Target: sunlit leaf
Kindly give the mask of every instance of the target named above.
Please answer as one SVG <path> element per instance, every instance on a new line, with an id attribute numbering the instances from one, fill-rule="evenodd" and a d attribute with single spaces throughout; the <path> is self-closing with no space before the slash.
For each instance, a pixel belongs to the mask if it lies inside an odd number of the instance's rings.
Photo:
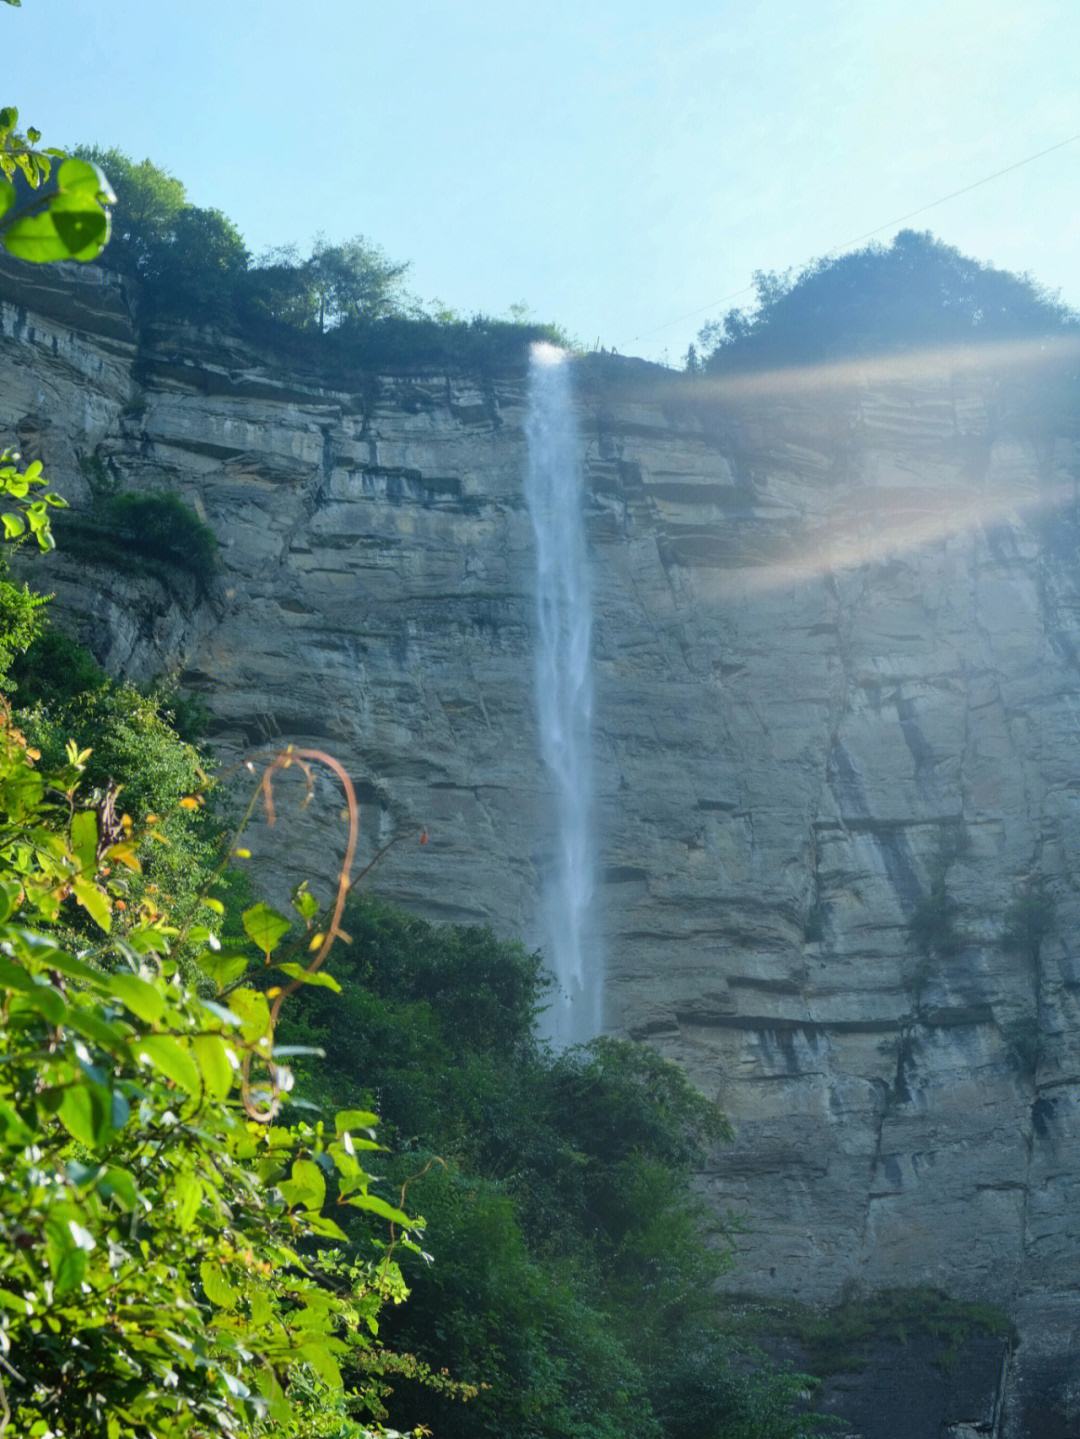
<path id="1" fill-rule="evenodd" d="M 94 920 L 102 930 L 108 933 L 111 927 L 111 909 L 108 898 L 92 881 L 80 876 L 72 880 L 72 890 L 78 902 Z"/>
<path id="2" fill-rule="evenodd" d="M 325 987 L 336 993 L 341 993 L 341 987 L 338 981 L 328 973 L 320 971 L 310 974 L 299 964 L 294 962 L 278 963 L 275 967 L 292 978 L 300 979 L 304 984 L 319 987 Z"/>
<path id="3" fill-rule="evenodd" d="M 164 994 L 153 984 L 133 974 L 118 972 L 109 977 L 109 991 L 121 1000 L 132 1012 L 148 1023 L 154 1023 L 160 1018 L 164 1010 L 166 1002 Z"/>
<path id="4" fill-rule="evenodd" d="M 199 1069 L 191 1055 L 176 1039 L 165 1035 L 151 1035 L 139 1039 L 135 1046 L 137 1057 L 152 1064 L 156 1069 L 191 1095 L 198 1095 L 203 1088 Z"/>
<path id="5" fill-rule="evenodd" d="M 242 921 L 244 929 L 250 940 L 265 954 L 271 953 L 283 936 L 288 933 L 291 926 L 289 920 L 265 904 L 261 902 L 242 912 Z"/>

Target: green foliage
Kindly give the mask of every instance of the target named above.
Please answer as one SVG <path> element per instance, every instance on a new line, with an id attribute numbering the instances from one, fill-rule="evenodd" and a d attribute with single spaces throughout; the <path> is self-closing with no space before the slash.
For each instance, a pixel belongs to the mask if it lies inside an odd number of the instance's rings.
<path id="1" fill-rule="evenodd" d="M 836 1421 L 809 1411 L 808 1398 L 814 1383 L 804 1375 L 771 1366 L 758 1351 L 734 1356 L 728 1347 L 713 1341 L 688 1346 L 676 1353 L 671 1367 L 660 1374 L 654 1404 L 666 1439 L 792 1439 L 811 1439 L 824 1433 L 836 1433 Z"/>
<path id="2" fill-rule="evenodd" d="M 701 333 L 705 371 L 718 374 L 843 359 L 909 349 L 1041 337 L 1075 331 L 1077 316 L 1030 280 L 975 262 L 925 232 L 900 231 L 888 248 L 876 244 L 839 256 L 815 261 L 798 275 L 756 273 L 756 306 L 750 311 L 730 310 L 721 323 L 708 325 Z"/>
<path id="3" fill-rule="evenodd" d="M 944 874 L 934 874 L 928 893 L 917 902 L 908 925 L 909 936 L 913 944 L 923 956 L 929 959 L 955 956 L 964 946 L 964 937 L 958 925 L 959 907 L 948 891 Z"/>
<path id="4" fill-rule="evenodd" d="M 915 904 L 908 926 L 909 939 L 926 961 L 952 957 L 961 952 L 967 940 L 959 922 L 961 909 L 948 890 L 947 877 L 949 869 L 965 850 L 968 841 L 962 827 L 949 825 L 939 831 L 934 855 L 930 864 L 930 888 Z"/>
<path id="5" fill-rule="evenodd" d="M 118 148 L 76 147 L 76 155 L 97 165 L 109 174 L 115 197 L 111 238 L 104 260 L 109 267 L 137 278 L 153 281 L 160 278 L 163 258 L 170 250 L 177 217 L 187 203 L 185 185 L 147 159 L 137 163 Z"/>
<path id="6" fill-rule="evenodd" d="M 152 1439 L 197 1434 L 311 1433 L 310 1420 L 342 1386 L 341 1365 L 348 1365 L 355 1399 L 369 1417 L 382 1417 L 386 1374 L 428 1377 L 416 1360 L 387 1353 L 375 1339 L 378 1309 L 405 1296 L 400 1272 L 390 1255 L 351 1259 L 339 1247 L 345 1235 L 325 1210 L 331 1195 L 339 1213 L 358 1211 L 402 1226 L 397 1247 L 408 1250 L 417 1224 L 375 1191 L 356 1154 L 375 1148 L 368 1114 L 339 1115 L 333 1128 L 255 1120 L 265 1101 L 245 1080 L 250 1063 L 274 1076 L 274 1090 L 289 1091 L 288 1072 L 274 1050 L 269 1010 L 261 993 L 243 984 L 211 1002 L 181 980 L 172 950 L 176 930 L 166 914 L 144 910 L 124 928 L 113 925 L 127 888 L 113 867 L 138 871 L 131 844 L 101 833 L 101 815 L 81 797 L 83 756 L 70 744 L 60 770 L 39 769 L 19 733 L 6 724 L 0 732 L 0 1342 L 5 1357 L 0 1406 L 18 1433 L 73 1439 Z M 69 894 L 108 938 L 95 963 L 64 948 L 49 932 Z M 303 1366 L 304 1380 L 294 1400 L 289 1387 L 294 1367 Z M 340 1434 L 364 1432 L 346 1416 Z"/>
<path id="7" fill-rule="evenodd" d="M 47 597 L 33 594 L 25 583 L 21 588 L 4 578 L 6 567 L 0 561 L 0 684 L 9 692 L 17 686 L 10 673 L 13 663 L 30 648 L 43 631 L 43 610 L 48 602 Z"/>
<path id="8" fill-rule="evenodd" d="M 283 1039 L 325 1051 L 324 1061 L 305 1061 L 305 1084 L 331 1105 L 363 1095 L 383 1118 L 383 1131 L 398 1151 L 386 1171 L 401 1183 L 426 1170 L 414 1189 L 425 1211 L 432 1266 L 415 1253 L 401 1259 L 412 1302 L 388 1315 L 383 1332 L 393 1344 L 482 1387 L 467 1411 L 434 1397 L 429 1419 L 441 1439 L 479 1439 L 511 1432 L 539 1436 L 659 1436 L 667 1431 L 657 1408 L 665 1379 L 688 1347 L 709 1347 L 729 1360 L 715 1283 L 730 1263 L 730 1235 L 693 1197 L 691 1172 L 730 1131 L 722 1114 L 652 1049 L 609 1038 L 554 1056 L 535 1039 L 535 1018 L 546 988 L 539 957 L 478 928 L 433 925 L 377 901 L 352 899 L 343 922 L 353 941 L 338 963 L 341 995 L 307 989 L 283 1021 Z M 797 1384 L 762 1366 L 758 1384 L 778 1412 L 788 1415 Z M 773 1429 L 717 1430 L 725 1434 L 798 1434 L 777 1424 Z M 408 1388 L 388 1403 L 394 1421 Z"/>
<path id="9" fill-rule="evenodd" d="M 31 492 L 45 486 L 47 482 L 42 475 L 42 464 L 36 460 L 21 471 L 17 463 L 21 457 L 17 453 L 6 448 L 0 454 L 0 498 L 11 507 L 0 514 L 4 540 L 15 540 L 31 535 L 42 552 L 55 548 L 49 516 L 49 507 L 66 508 L 66 501 L 57 493 L 47 489 L 39 498 L 31 498 Z"/>
<path id="10" fill-rule="evenodd" d="M 1035 886 L 1018 893 L 1005 911 L 1002 940 L 1002 944 L 1006 951 L 1033 960 L 1037 960 L 1041 946 L 1053 929 L 1055 920 L 1055 906 L 1053 897 L 1047 894 L 1042 882 L 1036 882 Z"/>
<path id="11" fill-rule="evenodd" d="M 73 512 L 58 530 L 58 545 L 66 552 L 112 566 L 127 573 L 153 573 L 167 583 L 179 572 L 189 574 L 204 591 L 217 567 L 217 535 L 177 496 L 169 492 L 110 494 L 103 482 L 96 488 L 96 502 L 89 511 Z"/>
<path id="12" fill-rule="evenodd" d="M 109 238 L 109 206 L 115 198 L 101 169 L 94 163 L 77 157 L 67 158 L 61 150 L 39 148 L 40 133 L 32 128 L 21 134 L 18 129 L 18 110 L 12 106 L 0 107 L 0 244 L 18 259 L 37 263 L 71 259 L 86 261 L 96 258 Z"/>
<path id="13" fill-rule="evenodd" d="M 948 1370 L 956 1364 L 960 1347 L 967 1339 L 979 1335 L 1014 1337 L 1007 1316 L 997 1307 L 976 1301 L 959 1300 L 936 1288 L 924 1287 L 885 1289 L 863 1298 L 849 1298 L 830 1308 L 817 1308 L 790 1301 L 785 1302 L 744 1297 L 734 1320 L 743 1333 L 762 1338 L 783 1335 L 796 1340 L 806 1350 L 813 1373 L 822 1376 L 862 1367 L 867 1361 L 870 1343 L 883 1340 L 905 1343 L 915 1336 L 926 1336 L 940 1344 L 934 1363 Z"/>
<path id="14" fill-rule="evenodd" d="M 1003 1036 L 1010 1047 L 1017 1067 L 1021 1073 L 1031 1076 L 1035 1074 L 1044 1051 L 1044 1040 L 1037 1017 L 1032 1015 L 1019 1017 L 1004 1027 Z"/>

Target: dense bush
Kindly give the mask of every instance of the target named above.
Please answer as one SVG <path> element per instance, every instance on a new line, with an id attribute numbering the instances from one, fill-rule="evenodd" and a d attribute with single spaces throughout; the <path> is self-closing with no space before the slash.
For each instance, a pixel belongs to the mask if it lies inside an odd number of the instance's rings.
<path id="1" fill-rule="evenodd" d="M 203 592 L 209 586 L 217 566 L 217 539 L 212 529 L 174 493 L 128 493 L 96 495 L 90 509 L 71 512 L 57 528 L 58 546 L 63 552 L 131 574 L 155 574 L 167 584 L 179 574 L 189 575 Z"/>

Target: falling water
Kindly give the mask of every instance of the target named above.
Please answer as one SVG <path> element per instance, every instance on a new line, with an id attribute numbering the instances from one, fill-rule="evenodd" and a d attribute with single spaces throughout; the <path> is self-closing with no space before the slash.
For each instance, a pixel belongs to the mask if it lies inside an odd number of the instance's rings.
<path id="1" fill-rule="evenodd" d="M 527 430 L 529 457 L 527 497 L 535 534 L 537 569 L 538 638 L 535 674 L 542 757 L 555 782 L 558 825 L 556 861 L 544 894 L 545 952 L 558 985 L 543 1024 L 549 1038 L 560 1047 L 588 1039 L 602 1030 L 602 963 L 590 929 L 595 867 L 592 829 L 590 599 L 582 507 L 581 449 L 573 412 L 569 365 L 565 351 L 541 343 L 532 349 Z"/>

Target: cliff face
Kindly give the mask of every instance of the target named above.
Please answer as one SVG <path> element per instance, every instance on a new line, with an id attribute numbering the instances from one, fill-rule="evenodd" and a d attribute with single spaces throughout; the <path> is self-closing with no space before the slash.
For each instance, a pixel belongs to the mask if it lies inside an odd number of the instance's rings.
<path id="1" fill-rule="evenodd" d="M 1033 419 L 1013 376 L 932 359 L 902 372 L 876 369 L 720 394 L 674 386 L 643 366 L 584 367 L 578 379 L 594 601 L 595 756 L 608 1026 L 655 1042 L 725 1106 L 739 1130 L 702 1182 L 717 1205 L 746 1210 L 739 1286 L 818 1300 L 854 1286 L 931 1284 L 1005 1304 L 1023 1335 L 1004 1433 L 1040 1435 L 1039 1407 L 1075 1411 L 1080 1310 L 1080 893 L 1080 588 L 1076 430 Z M 79 510 L 103 484 L 175 491 L 207 519 L 221 540 L 222 569 L 209 591 L 54 556 L 33 574 L 106 663 L 135 677 L 173 670 L 209 704 L 222 758 L 289 741 L 328 748 L 358 781 L 368 846 L 425 823 L 431 844 L 395 848 L 379 868 L 378 890 L 434 917 L 485 922 L 536 939 L 540 889 L 552 862 L 554 796 L 540 760 L 532 696 L 532 535 L 524 498 L 524 377 L 374 376 L 329 380 L 281 357 L 172 325 L 136 334 L 119 293 L 91 272 L 3 277 L 0 422 Z M 339 799 L 320 783 L 313 808 L 255 842 L 290 879 L 334 872 L 326 841 Z"/>

